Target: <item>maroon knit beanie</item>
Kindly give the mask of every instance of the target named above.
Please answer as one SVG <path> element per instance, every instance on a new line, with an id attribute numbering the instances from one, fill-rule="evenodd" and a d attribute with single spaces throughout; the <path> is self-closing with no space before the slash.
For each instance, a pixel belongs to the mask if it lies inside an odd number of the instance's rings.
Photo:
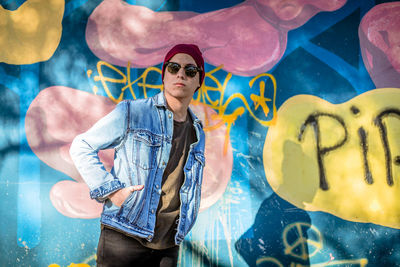
<path id="1" fill-rule="evenodd" d="M 203 82 L 205 76 L 204 65 L 204 60 L 201 52 L 197 45 L 193 44 L 178 44 L 173 47 L 166 55 L 163 63 L 162 72 L 162 82 L 164 78 L 164 74 L 166 66 L 166 62 L 167 62 L 175 55 L 179 53 L 182 53 L 190 55 L 193 58 L 197 65 L 197 67 L 201 68 L 200 79 L 200 87 Z"/>

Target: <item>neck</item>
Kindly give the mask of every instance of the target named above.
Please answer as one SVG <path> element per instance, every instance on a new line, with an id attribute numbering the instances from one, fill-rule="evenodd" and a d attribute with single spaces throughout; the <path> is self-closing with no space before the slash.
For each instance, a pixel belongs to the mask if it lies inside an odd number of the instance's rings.
<path id="1" fill-rule="evenodd" d="M 172 97 L 167 94 L 164 94 L 167 103 L 168 109 L 169 109 L 173 112 L 175 121 L 181 122 L 185 121 L 187 116 L 187 112 L 190 102 L 191 99 L 179 99 Z"/>

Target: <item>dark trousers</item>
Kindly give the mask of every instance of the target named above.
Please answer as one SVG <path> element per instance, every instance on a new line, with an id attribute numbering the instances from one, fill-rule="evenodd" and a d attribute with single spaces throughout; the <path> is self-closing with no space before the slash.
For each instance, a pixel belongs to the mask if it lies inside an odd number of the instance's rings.
<path id="1" fill-rule="evenodd" d="M 162 250 L 151 249 L 143 246 L 140 242 L 133 238 L 109 228 L 102 227 L 97 252 L 97 266 L 102 267 L 106 267 L 143 266 L 149 267 L 153 266 L 162 267 L 176 267 L 178 258 L 179 246 L 174 247 Z"/>

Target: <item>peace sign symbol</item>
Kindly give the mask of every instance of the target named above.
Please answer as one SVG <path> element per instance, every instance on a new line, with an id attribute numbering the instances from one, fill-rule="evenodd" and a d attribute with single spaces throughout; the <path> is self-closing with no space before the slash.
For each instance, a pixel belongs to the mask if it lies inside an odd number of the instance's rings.
<path id="1" fill-rule="evenodd" d="M 297 222 L 289 225 L 284 229 L 283 234 L 283 241 L 285 248 L 284 253 L 300 259 L 305 260 L 315 255 L 323 247 L 321 234 L 317 228 L 312 225 L 308 223 L 301 222 Z M 293 241 L 290 237 L 294 236 L 298 238 Z M 310 249 L 307 254 L 307 248 Z"/>

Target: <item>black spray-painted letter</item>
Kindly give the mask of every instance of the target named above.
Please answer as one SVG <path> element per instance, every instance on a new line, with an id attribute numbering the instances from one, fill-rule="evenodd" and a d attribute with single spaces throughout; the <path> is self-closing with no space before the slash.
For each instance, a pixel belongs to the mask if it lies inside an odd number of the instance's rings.
<path id="1" fill-rule="evenodd" d="M 316 141 L 316 148 L 318 165 L 319 169 L 320 187 L 323 190 L 329 190 L 329 185 L 327 181 L 323 162 L 323 158 L 327 153 L 340 147 L 346 142 L 348 134 L 343 119 L 336 115 L 331 114 L 327 113 L 315 113 L 310 115 L 302 125 L 298 136 L 298 140 L 301 141 L 305 131 L 308 125 L 312 126 L 314 130 L 314 134 Z M 345 133 L 343 138 L 336 143 L 335 145 L 327 147 L 321 147 L 321 135 L 319 121 L 320 117 L 327 117 L 336 120 L 343 128 Z"/>

